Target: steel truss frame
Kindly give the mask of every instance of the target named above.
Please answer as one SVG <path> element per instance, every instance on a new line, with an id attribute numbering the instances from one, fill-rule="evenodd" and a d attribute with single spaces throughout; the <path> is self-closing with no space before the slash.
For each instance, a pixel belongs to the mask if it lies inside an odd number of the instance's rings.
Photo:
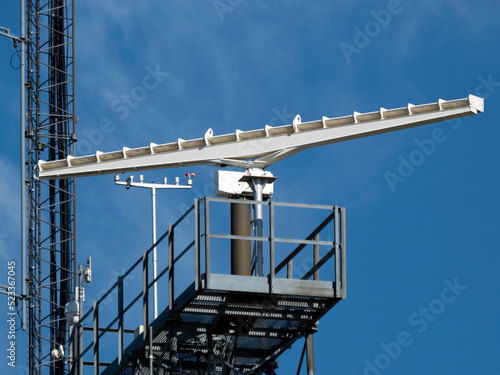
<path id="1" fill-rule="evenodd" d="M 75 214 L 75 183 L 73 179 L 51 180 L 42 181 L 37 178 L 35 172 L 38 160 L 47 158 L 51 160 L 65 158 L 73 154 L 76 139 L 75 128 L 74 2 L 67 0 L 26 0 L 26 100 L 27 104 L 25 136 L 26 140 L 27 212 L 28 286 L 29 290 L 28 327 L 28 360 L 29 374 L 47 374 L 60 375 L 69 373 L 69 367 L 63 359 L 56 359 L 51 356 L 51 351 L 65 349 L 61 356 L 68 354 L 70 348 L 68 328 L 64 313 L 64 307 L 74 290 L 76 277 Z"/>

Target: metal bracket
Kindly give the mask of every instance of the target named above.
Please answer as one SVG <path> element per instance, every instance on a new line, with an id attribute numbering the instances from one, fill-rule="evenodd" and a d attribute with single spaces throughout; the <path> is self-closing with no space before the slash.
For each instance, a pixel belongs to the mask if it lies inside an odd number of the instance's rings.
<path id="1" fill-rule="evenodd" d="M 26 43 L 26 40 L 17 36 L 11 34 L 9 29 L 5 27 L 0 26 L 0 35 L 11 39 L 17 42 Z"/>

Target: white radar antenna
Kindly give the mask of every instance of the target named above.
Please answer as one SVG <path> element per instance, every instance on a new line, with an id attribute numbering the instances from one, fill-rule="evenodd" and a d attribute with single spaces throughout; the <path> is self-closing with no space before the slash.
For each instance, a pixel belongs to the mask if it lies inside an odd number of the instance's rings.
<path id="1" fill-rule="evenodd" d="M 467 98 L 447 101 L 440 99 L 434 103 L 419 105 L 409 104 L 404 108 L 388 109 L 382 108 L 378 111 L 367 113 L 354 112 L 353 115 L 333 118 L 324 117 L 320 120 L 303 122 L 298 114 L 291 124 L 274 127 L 267 125 L 262 129 L 246 131 L 236 130 L 233 134 L 214 135 L 213 130 L 209 129 L 202 138 L 186 140 L 180 138 L 175 142 L 163 144 L 152 143 L 148 146 L 131 149 L 123 146 L 123 150 L 103 153 L 99 151 L 92 155 L 74 157 L 69 155 L 66 159 L 51 161 L 38 161 L 39 179 L 50 179 L 71 178 L 106 174 L 201 165 L 211 165 L 220 167 L 229 166 L 241 168 L 245 170 L 237 179 L 233 179 L 234 186 L 229 188 L 216 183 L 216 191 L 251 190 L 255 201 L 262 201 L 266 196 L 265 188 L 270 186 L 276 178 L 264 169 L 278 161 L 309 148 L 340 142 L 477 114 L 484 111 L 484 99 L 470 94 Z M 263 245 L 261 241 L 256 241 L 254 250 L 256 276 L 263 276 Z M 263 227 L 262 206 L 257 203 L 254 207 L 254 229 L 256 237 L 262 237 Z"/>

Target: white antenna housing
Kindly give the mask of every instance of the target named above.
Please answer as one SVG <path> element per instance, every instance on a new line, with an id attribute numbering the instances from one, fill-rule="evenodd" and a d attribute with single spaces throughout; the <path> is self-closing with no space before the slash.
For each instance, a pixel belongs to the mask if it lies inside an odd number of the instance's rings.
<path id="1" fill-rule="evenodd" d="M 74 157 L 53 161 L 39 161 L 39 178 L 44 179 L 70 178 L 130 171 L 149 170 L 199 165 L 231 166 L 246 169 L 254 167 L 265 168 L 282 159 L 308 148 L 394 131 L 477 114 L 484 111 L 484 99 L 469 94 L 468 98 L 448 101 L 440 100 L 434 103 L 419 105 L 409 105 L 405 107 L 393 109 L 382 108 L 377 112 L 363 113 L 354 112 L 353 115 L 334 118 L 324 118 L 316 121 L 302 122 L 298 115 L 292 124 L 247 131 L 236 131 L 235 133 L 216 136 L 210 131 L 202 138 L 188 140 L 180 139 L 176 142 L 157 145 L 153 143 L 145 147 L 131 149 L 124 147 L 119 151 L 103 153 L 99 152 L 93 155 Z"/>

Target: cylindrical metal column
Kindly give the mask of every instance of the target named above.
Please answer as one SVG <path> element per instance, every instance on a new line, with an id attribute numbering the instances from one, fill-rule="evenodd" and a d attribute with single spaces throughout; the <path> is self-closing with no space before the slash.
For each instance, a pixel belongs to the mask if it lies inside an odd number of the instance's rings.
<path id="1" fill-rule="evenodd" d="M 308 334 L 306 338 L 307 361 L 307 375 L 315 375 L 314 353 L 314 351 L 313 334 Z"/>
<path id="2" fill-rule="evenodd" d="M 231 241 L 231 275 L 240 275 L 251 276 L 251 240 L 233 239 Z M 247 236 L 251 236 L 251 208 L 249 204 L 231 203 L 231 235 Z"/>

